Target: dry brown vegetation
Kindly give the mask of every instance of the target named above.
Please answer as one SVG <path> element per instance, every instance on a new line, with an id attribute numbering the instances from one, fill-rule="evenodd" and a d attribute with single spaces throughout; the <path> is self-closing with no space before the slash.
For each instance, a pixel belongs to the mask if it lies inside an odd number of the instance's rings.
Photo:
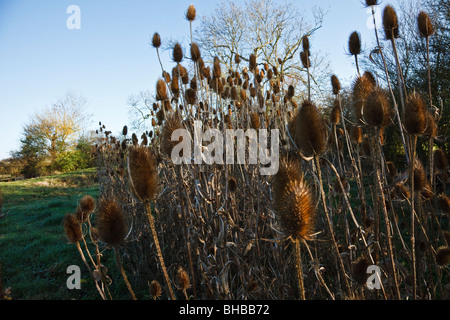
<path id="1" fill-rule="evenodd" d="M 448 241 L 449 203 L 447 190 L 448 164 L 445 153 L 436 150 L 437 160 L 416 158 L 414 141 L 417 135 L 433 137 L 439 119 L 429 119 L 426 92 L 417 106 L 414 93 L 407 93 L 401 103 L 389 88 L 380 88 L 370 73 L 357 71 L 351 101 L 343 104 L 338 77 L 332 76 L 334 102 L 328 109 L 308 100 L 298 101 L 293 87 L 274 66 L 258 63 L 257 57 L 248 57 L 248 63 L 237 56 L 232 70 L 223 70 L 218 59 L 208 66 L 202 59 L 199 47 L 193 44 L 189 54 L 176 44 L 173 51 L 174 69 L 162 69 L 162 78 L 156 81 L 156 95 L 151 120 L 154 128 L 140 137 L 124 128 L 123 135 L 115 137 L 101 125 L 98 132 L 98 173 L 103 201 L 118 203 L 123 211 L 126 227 L 101 219 L 101 228 L 120 228 L 120 238 L 111 242 L 97 234 L 97 214 L 83 223 L 87 231 L 82 237 L 92 241 L 96 248 L 91 260 L 92 274 L 102 298 L 109 300 L 107 276 L 101 266 L 99 248 L 106 246 L 115 248 L 119 268 L 121 258 L 124 262 L 123 276 L 134 299 L 133 288 L 147 288 L 154 298 L 189 299 L 444 299 L 449 297 Z M 203 129 L 215 128 L 224 133 L 226 129 L 280 129 L 280 169 L 276 176 L 260 175 L 261 164 L 174 164 L 169 155 L 176 143 L 170 139 L 175 129 L 184 128 L 192 133 L 194 120 L 202 121 Z M 397 167 L 383 155 L 384 128 L 395 125 L 403 132 L 406 169 Z M 394 45 L 398 33 L 394 8 L 388 7 L 384 23 L 386 35 Z M 370 291 L 366 286 L 370 264 L 381 268 L 381 288 Z M 302 55 L 305 67 L 309 70 L 309 38 L 304 38 Z M 360 52 L 358 34 L 351 34 L 351 52 L 357 57 Z M 415 108 L 425 122 L 417 125 L 407 112 L 407 108 Z M 195 21 L 195 10 L 191 6 L 186 14 L 190 24 Z M 160 35 L 154 34 L 153 45 L 157 51 L 161 44 Z M 367 1 L 367 5 L 375 5 L 377 1 Z"/>

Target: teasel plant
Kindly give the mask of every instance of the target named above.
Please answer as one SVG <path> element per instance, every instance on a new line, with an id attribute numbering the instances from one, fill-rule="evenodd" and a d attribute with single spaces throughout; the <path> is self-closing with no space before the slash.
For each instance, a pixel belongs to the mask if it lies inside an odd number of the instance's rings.
<path id="1" fill-rule="evenodd" d="M 120 203 L 112 196 L 104 195 L 99 201 L 98 217 L 96 221 L 99 239 L 100 240 L 113 248 L 117 267 L 133 300 L 138 300 L 129 281 L 121 260 L 119 246 L 124 244 L 127 233 L 127 227 L 123 210 Z"/>
<path id="2" fill-rule="evenodd" d="M 66 237 L 70 243 L 75 244 L 82 260 L 89 272 L 94 282 L 96 288 L 100 295 L 103 300 L 107 299 L 105 294 L 98 284 L 98 282 L 86 258 L 80 245 L 80 243 L 83 239 L 83 233 L 81 223 L 76 214 L 66 214 L 63 221 L 63 226 Z"/>
<path id="3" fill-rule="evenodd" d="M 316 217 L 316 208 L 312 193 L 304 178 L 299 165 L 300 160 L 286 158 L 281 160 L 279 170 L 273 179 L 274 207 L 282 232 L 294 243 L 295 249 L 295 264 L 299 289 L 299 296 L 301 300 L 305 300 L 306 298 L 303 276 L 303 266 L 301 254 L 301 244 L 312 239 Z"/>
<path id="4" fill-rule="evenodd" d="M 414 92 L 407 97 L 405 109 L 405 114 L 404 125 L 406 130 L 410 136 L 410 140 L 411 144 L 410 149 L 410 159 L 412 159 L 409 165 L 409 180 L 411 196 L 410 202 L 411 206 L 411 238 L 412 270 L 413 292 L 413 299 L 416 299 L 417 290 L 416 281 L 416 263 L 415 240 L 415 220 L 416 222 L 415 213 L 415 190 L 418 189 L 419 178 L 415 175 L 423 171 L 416 170 L 418 165 L 416 158 L 416 150 L 417 136 L 423 134 L 427 126 L 426 117 L 427 112 L 425 104 L 422 97 L 418 93 Z"/>
<path id="5" fill-rule="evenodd" d="M 405 131 L 402 125 L 403 117 L 399 110 L 399 109 L 389 75 L 383 47 L 380 42 L 377 25 L 375 11 L 375 6 L 379 5 L 379 0 L 366 0 L 366 7 L 370 7 L 371 9 L 373 21 L 374 31 L 377 44 L 377 47 L 373 50 L 371 54 L 376 53 L 380 54 L 382 59 L 385 73 L 386 79 L 394 109 L 400 134 L 405 152 L 406 158 L 409 164 L 409 154 L 405 137 Z M 403 110 L 404 112 L 404 104 L 402 104 Z"/>
<path id="6" fill-rule="evenodd" d="M 175 297 L 171 283 L 164 261 L 155 225 L 155 221 L 152 213 L 151 202 L 155 197 L 157 195 L 159 183 L 159 179 L 155 161 L 150 149 L 144 146 L 133 146 L 129 151 L 127 162 L 127 167 L 132 191 L 136 198 L 144 204 L 154 242 L 161 267 L 171 299 L 175 301 Z"/>

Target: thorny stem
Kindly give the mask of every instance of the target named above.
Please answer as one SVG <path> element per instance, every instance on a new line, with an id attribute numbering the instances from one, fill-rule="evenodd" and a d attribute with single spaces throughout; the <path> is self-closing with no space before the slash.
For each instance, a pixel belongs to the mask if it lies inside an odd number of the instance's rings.
<path id="1" fill-rule="evenodd" d="M 340 255 L 337 243 L 334 234 L 329 214 L 326 203 L 326 199 L 324 189 L 323 191 L 322 179 L 319 156 L 315 154 L 314 159 L 315 168 L 317 172 L 319 182 L 319 187 L 324 211 L 324 215 L 325 215 L 333 246 L 338 262 L 342 275 L 342 280 L 343 278 L 345 288 L 349 297 L 352 295 L 348 281 L 341 255 Z"/>
<path id="2" fill-rule="evenodd" d="M 153 214 L 152 216 L 150 202 L 146 200 L 145 205 L 146 211 L 149 221 L 150 227 L 155 245 L 157 252 L 158 258 L 160 262 L 161 266 L 169 292 L 170 296 L 172 300 L 176 300 L 167 271 L 162 254 L 155 226 L 154 219 Z"/>
<path id="3" fill-rule="evenodd" d="M 417 137 L 417 135 L 413 135 L 411 141 L 412 146 L 411 147 L 411 162 L 409 166 L 409 175 L 411 190 L 411 243 L 412 263 L 413 299 L 414 301 L 416 298 L 417 289 L 416 284 L 416 265 L 415 242 L 415 214 L 414 201 L 415 203 L 414 196 L 414 180 L 415 152 Z"/>
<path id="4" fill-rule="evenodd" d="M 94 277 L 91 269 L 87 261 L 79 243 L 80 242 L 76 242 L 76 245 L 82 259 L 93 279 L 96 287 L 103 300 L 106 300 L 106 298 L 103 291 L 100 288 L 97 282 Z"/>
<path id="5" fill-rule="evenodd" d="M 116 263 L 118 268 L 131 295 L 133 300 L 137 300 L 137 299 L 129 281 L 127 276 L 120 259 L 119 252 L 117 246 L 114 246 L 114 250 Z"/>
<path id="6" fill-rule="evenodd" d="M 300 298 L 301 300 L 305 300 L 305 291 L 303 279 L 302 263 L 301 254 L 301 244 L 299 239 L 295 239 L 295 257 L 297 274 L 299 289 Z"/>

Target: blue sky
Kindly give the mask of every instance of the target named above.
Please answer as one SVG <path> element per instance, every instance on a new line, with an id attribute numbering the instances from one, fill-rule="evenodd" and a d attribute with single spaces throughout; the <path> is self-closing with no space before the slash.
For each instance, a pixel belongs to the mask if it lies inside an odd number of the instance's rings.
<path id="1" fill-rule="evenodd" d="M 20 136 L 24 125 L 33 113 L 43 109 L 70 90 L 77 92 L 88 100 L 87 112 L 92 115 L 92 130 L 101 120 L 112 132 L 119 132 L 125 124 L 129 124 L 127 99 L 130 95 L 154 88 L 160 70 L 155 51 L 149 44 L 153 32 L 159 32 L 162 38 L 183 39 L 188 37 L 188 22 L 183 18 L 189 4 L 194 4 L 198 16 L 208 15 L 220 1 L 212 0 L 167 0 L 163 1 L 121 0 L 108 1 L 104 0 L 0 0 L 0 160 L 9 157 L 9 151 L 18 149 Z M 295 4 L 308 16 L 313 6 L 320 6 L 327 12 L 323 26 L 311 40 L 312 48 L 328 55 L 331 67 L 330 72 L 337 74 L 343 84 L 349 83 L 355 74 L 353 60 L 345 55 L 349 34 L 355 30 L 361 33 L 363 45 L 373 43 L 373 31 L 366 24 L 371 15 L 359 0 L 294 0 Z M 70 15 L 66 11 L 70 5 L 77 5 L 81 11 L 81 30 L 69 30 L 66 26 L 66 20 Z M 169 52 L 163 52 L 163 56 L 168 57 Z"/>

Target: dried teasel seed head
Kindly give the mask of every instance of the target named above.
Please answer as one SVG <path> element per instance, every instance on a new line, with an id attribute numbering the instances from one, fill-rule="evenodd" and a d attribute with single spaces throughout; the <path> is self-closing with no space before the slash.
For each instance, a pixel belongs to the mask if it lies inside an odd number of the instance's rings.
<path id="1" fill-rule="evenodd" d="M 370 260 L 367 257 L 363 256 L 361 257 L 360 257 L 352 263 L 352 272 L 354 280 L 361 286 L 365 286 L 370 273 L 367 273 L 367 269 L 371 264 Z"/>
<path id="2" fill-rule="evenodd" d="M 77 219 L 81 222 L 85 222 L 88 218 L 90 213 L 94 211 L 95 207 L 96 206 L 95 201 L 92 196 L 88 195 L 86 195 L 80 200 L 76 213 Z"/>
<path id="3" fill-rule="evenodd" d="M 447 266 L 450 262 L 450 247 L 446 246 L 439 247 L 436 253 L 436 262 L 439 266 L 443 267 Z"/>
<path id="4" fill-rule="evenodd" d="M 167 117 L 161 132 L 161 142 L 160 147 L 163 154 L 170 157 L 173 149 L 177 144 L 181 142 L 183 138 L 181 136 L 179 141 L 172 141 L 172 136 L 176 129 L 183 129 L 181 118 L 178 112 L 175 112 Z"/>
<path id="5" fill-rule="evenodd" d="M 236 191 L 238 186 L 236 178 L 233 176 L 231 176 L 228 181 L 228 188 L 230 192 L 234 193 Z"/>
<path id="6" fill-rule="evenodd" d="M 190 282 L 188 274 L 185 269 L 181 266 L 178 266 L 176 273 L 175 279 L 178 289 L 183 291 L 187 290 L 190 286 Z"/>
<path id="7" fill-rule="evenodd" d="M 156 100 L 158 101 L 162 101 L 167 99 L 167 89 L 165 81 L 163 79 L 159 79 L 157 82 L 156 87 Z"/>
<path id="8" fill-rule="evenodd" d="M 332 90 L 335 95 L 339 94 L 340 90 L 341 90 L 341 86 L 339 81 L 336 75 L 332 75 L 331 78 Z"/>
<path id="9" fill-rule="evenodd" d="M 348 43 L 350 55 L 357 55 L 361 53 L 361 44 L 360 35 L 357 31 L 353 31 L 355 32 L 352 32 L 349 38 L 349 43 Z"/>
<path id="10" fill-rule="evenodd" d="M 158 33 L 154 33 L 153 37 L 152 38 L 152 46 L 156 48 L 159 48 L 161 45 L 161 39 L 159 34 Z"/>
<path id="11" fill-rule="evenodd" d="M 396 197 L 403 200 L 404 199 L 410 199 L 411 195 L 410 191 L 408 187 L 402 183 L 398 183 L 394 185 L 394 190 Z"/>
<path id="12" fill-rule="evenodd" d="M 193 4 L 191 4 L 188 8 L 186 12 L 186 19 L 190 21 L 194 21 L 196 17 L 196 10 Z"/>
<path id="13" fill-rule="evenodd" d="M 436 149 L 434 152 L 434 162 L 436 169 L 446 171 L 448 168 L 448 159 L 446 153 L 441 149 Z"/>
<path id="14" fill-rule="evenodd" d="M 361 75 L 363 76 L 359 76 L 353 81 L 352 88 L 352 93 L 353 101 L 366 101 L 369 95 L 373 90 L 375 88 L 375 84 L 374 84 L 369 76 L 365 74 Z"/>
<path id="15" fill-rule="evenodd" d="M 296 136 L 295 141 L 301 152 L 306 156 L 320 155 L 320 154 L 324 153 L 327 146 L 327 137 L 328 135 L 325 122 L 323 118 L 322 114 L 315 104 L 310 101 L 306 100 L 298 110 L 299 114 L 297 118 L 296 129 L 295 128 Z"/>
<path id="16" fill-rule="evenodd" d="M 308 52 L 302 51 L 300 54 L 301 61 L 304 68 L 308 68 L 311 67 L 310 59 L 307 53 Z"/>
<path id="17" fill-rule="evenodd" d="M 302 39 L 302 45 L 303 51 L 308 52 L 310 49 L 310 45 L 309 38 L 308 36 L 304 36 Z"/>
<path id="18" fill-rule="evenodd" d="M 371 126 L 380 127 L 385 127 L 390 123 L 391 119 L 391 107 L 389 99 L 387 93 L 379 87 L 375 87 L 375 89 L 370 93 L 364 106 L 362 110 L 364 121 Z"/>
<path id="19" fill-rule="evenodd" d="M 128 170 L 133 192 L 140 201 L 148 201 L 154 198 L 158 190 L 159 180 L 155 159 L 148 147 L 140 146 L 135 146 L 130 149 L 128 157 Z"/>
<path id="20" fill-rule="evenodd" d="M 414 190 L 417 191 L 421 191 L 425 188 L 426 188 L 428 184 L 426 172 L 421 161 L 417 158 L 414 161 Z"/>
<path id="21" fill-rule="evenodd" d="M 157 280 L 152 280 L 150 284 L 150 293 L 152 297 L 156 298 L 161 296 L 162 294 L 162 288 L 160 284 Z"/>
<path id="22" fill-rule="evenodd" d="M 186 102 L 190 105 L 191 105 L 195 104 L 197 99 L 196 95 L 196 91 L 192 88 L 188 88 L 185 93 Z"/>
<path id="23" fill-rule="evenodd" d="M 430 138 L 434 138 L 437 136 L 438 132 L 438 127 L 433 114 L 429 111 L 427 111 L 426 114 L 426 125 L 425 129 L 423 133 L 424 135 Z"/>
<path id="24" fill-rule="evenodd" d="M 179 63 L 183 60 L 183 50 L 180 44 L 179 43 L 175 43 L 174 48 L 173 46 L 172 57 L 173 61 Z"/>
<path id="25" fill-rule="evenodd" d="M 219 57 L 215 56 L 214 58 L 213 67 L 213 77 L 216 78 L 220 78 L 222 74 L 221 69 L 220 61 Z"/>
<path id="26" fill-rule="evenodd" d="M 444 213 L 450 214 L 450 198 L 446 195 L 443 193 L 438 196 L 438 202 L 439 206 Z"/>
<path id="27" fill-rule="evenodd" d="M 340 108 L 340 104 L 338 99 L 335 99 L 333 105 L 332 109 L 330 113 L 330 122 L 333 124 L 339 124 L 340 120 L 341 111 Z"/>
<path id="28" fill-rule="evenodd" d="M 422 11 L 421 11 L 418 16 L 418 28 L 419 32 L 422 37 L 429 37 L 434 34 L 435 30 L 435 29 L 429 16 L 426 12 Z"/>
<path id="29" fill-rule="evenodd" d="M 387 5 L 384 10 L 382 19 L 384 31 L 385 31 L 385 36 L 387 40 L 394 40 L 394 39 L 399 37 L 399 31 L 398 18 L 395 10 L 392 6 L 388 5 Z"/>
<path id="30" fill-rule="evenodd" d="M 281 159 L 279 171 L 275 174 L 273 179 L 274 207 L 281 228 L 283 232 L 294 240 L 310 240 L 314 231 L 314 227 L 316 215 L 315 206 L 315 202 L 312 194 L 304 179 L 297 160 L 287 159 Z"/>
<path id="31" fill-rule="evenodd" d="M 257 112 L 253 112 L 250 114 L 251 126 L 254 129 L 258 129 L 260 127 L 261 123 L 259 114 Z"/>
<path id="32" fill-rule="evenodd" d="M 378 0 L 366 0 L 365 3 L 366 1 L 366 5 L 367 7 L 372 6 L 378 5 Z"/>
<path id="33" fill-rule="evenodd" d="M 122 208 L 118 202 L 114 197 L 105 196 L 100 199 L 97 221 L 96 222 L 100 240 L 112 246 L 117 246 L 124 242 L 127 230 L 124 214 Z"/>
<path id="34" fill-rule="evenodd" d="M 427 112 L 426 110 L 426 106 L 421 96 L 414 92 L 409 94 L 406 100 L 405 109 L 404 124 L 406 131 L 410 134 L 415 134 L 415 135 L 424 133 L 427 125 L 427 121 L 426 116 Z"/>
<path id="35" fill-rule="evenodd" d="M 256 55 L 254 54 L 250 54 L 249 61 L 249 70 L 251 71 L 255 71 L 257 68 Z"/>
<path id="36" fill-rule="evenodd" d="M 295 93 L 295 89 L 293 85 L 289 85 L 288 88 L 287 95 L 288 99 L 292 99 L 294 97 Z"/>
<path id="37" fill-rule="evenodd" d="M 70 243 L 75 243 L 82 240 L 82 231 L 80 222 L 74 214 L 68 214 L 64 217 L 63 224 L 65 234 Z"/>
<path id="38" fill-rule="evenodd" d="M 172 93 L 175 97 L 178 97 L 179 95 L 180 90 L 179 85 L 179 80 L 178 76 L 174 76 L 170 84 L 170 89 Z"/>
<path id="39" fill-rule="evenodd" d="M 197 62 L 201 57 L 201 53 L 199 47 L 196 43 L 193 42 L 191 45 L 190 51 L 191 53 L 191 59 L 195 62 Z"/>
<path id="40" fill-rule="evenodd" d="M 234 60 L 236 64 L 239 64 L 241 60 L 240 55 L 239 54 L 235 54 L 235 60 Z"/>
<path id="41" fill-rule="evenodd" d="M 350 133 L 350 137 L 353 143 L 357 144 L 361 144 L 363 139 L 363 131 L 361 127 L 357 126 L 352 126 Z"/>

